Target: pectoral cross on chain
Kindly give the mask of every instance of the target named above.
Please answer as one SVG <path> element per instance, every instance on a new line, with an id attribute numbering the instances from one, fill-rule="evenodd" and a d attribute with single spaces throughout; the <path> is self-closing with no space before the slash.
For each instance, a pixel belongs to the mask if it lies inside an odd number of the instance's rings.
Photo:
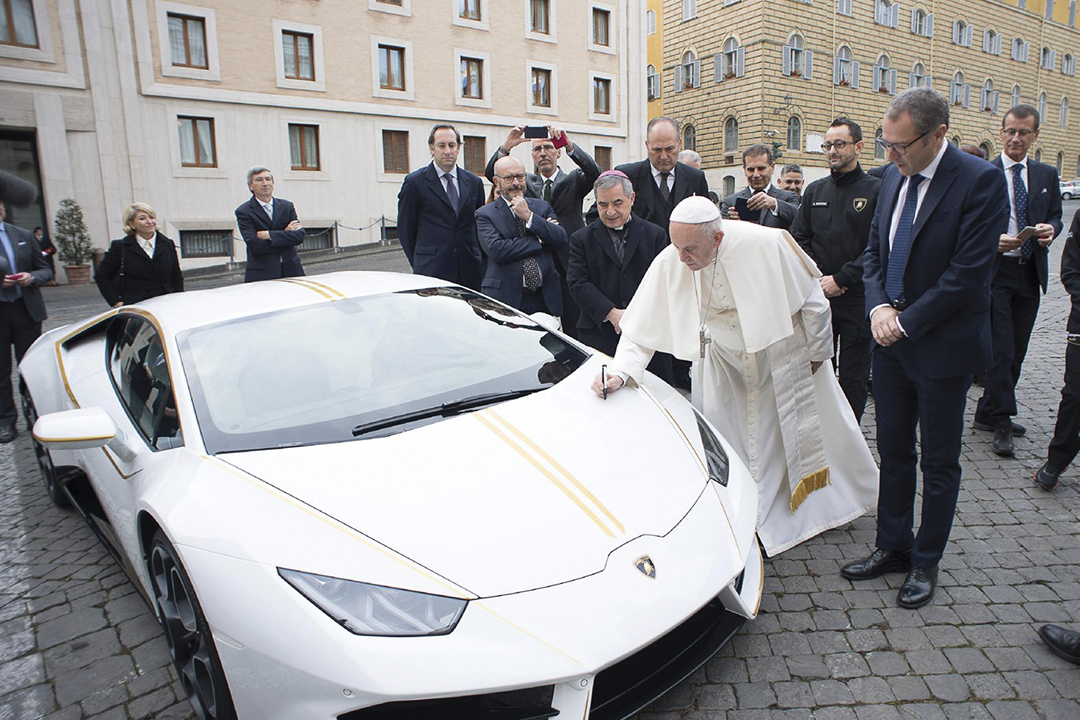
<path id="1" fill-rule="evenodd" d="M 706 346 L 711 342 L 711 338 L 707 337 L 705 328 L 704 327 L 699 330 L 700 358 L 704 359 L 705 357 Z"/>

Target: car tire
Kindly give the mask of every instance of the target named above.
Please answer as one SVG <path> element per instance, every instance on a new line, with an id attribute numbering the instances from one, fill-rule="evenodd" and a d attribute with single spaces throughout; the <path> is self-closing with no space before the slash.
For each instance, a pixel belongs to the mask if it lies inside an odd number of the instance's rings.
<path id="1" fill-rule="evenodd" d="M 1071 200 L 1072 198 L 1072 193 L 1070 192 L 1063 192 L 1061 196 L 1063 200 Z"/>
<path id="2" fill-rule="evenodd" d="M 192 585 L 175 549 L 162 531 L 158 530 L 154 536 L 147 554 L 146 564 L 154 608 L 163 627 L 166 641 L 181 685 L 199 720 L 236 720 L 236 715 L 221 662 L 215 646 L 212 634 Z"/>
<path id="3" fill-rule="evenodd" d="M 58 507 L 65 508 L 70 506 L 70 500 L 60 483 L 58 474 L 48 449 L 33 437 L 32 430 L 38 416 L 30 393 L 24 382 L 20 379 L 20 394 L 24 414 L 38 466 L 41 473 L 46 492 L 53 503 Z"/>

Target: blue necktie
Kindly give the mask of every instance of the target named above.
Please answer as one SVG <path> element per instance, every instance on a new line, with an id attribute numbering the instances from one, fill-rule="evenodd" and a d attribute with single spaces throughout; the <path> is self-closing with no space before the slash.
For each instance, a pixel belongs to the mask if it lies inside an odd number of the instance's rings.
<path id="1" fill-rule="evenodd" d="M 1028 226 L 1028 193 L 1022 175 L 1024 164 L 1017 163 L 1012 166 L 1014 176 L 1013 181 L 1014 201 L 1018 233 Z M 1035 239 L 1033 235 L 1023 243 L 1020 249 L 1022 259 L 1027 262 L 1033 258 Z"/>
<path id="2" fill-rule="evenodd" d="M 909 178 L 905 201 L 902 210 L 891 248 L 885 285 L 886 294 L 891 302 L 895 300 L 903 294 L 903 279 L 906 263 L 910 248 L 913 225 L 915 218 L 918 199 L 918 186 L 925 178 L 917 173 Z"/>

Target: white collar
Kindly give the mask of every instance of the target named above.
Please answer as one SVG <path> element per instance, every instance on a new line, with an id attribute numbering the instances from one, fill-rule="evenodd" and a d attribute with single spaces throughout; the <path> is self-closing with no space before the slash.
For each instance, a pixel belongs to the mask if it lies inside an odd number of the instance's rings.
<path id="1" fill-rule="evenodd" d="M 650 164 L 649 166 L 654 180 L 658 180 L 660 178 L 661 172 Z M 675 168 L 674 166 L 670 172 L 668 173 L 671 178 L 674 178 L 675 174 Z"/>
<path id="2" fill-rule="evenodd" d="M 1009 170 L 1014 165 L 1023 165 L 1026 171 L 1028 168 L 1028 156 L 1025 155 L 1021 161 L 1015 161 L 1010 158 L 1003 152 L 1001 154 L 1001 158 L 1004 170 Z"/>

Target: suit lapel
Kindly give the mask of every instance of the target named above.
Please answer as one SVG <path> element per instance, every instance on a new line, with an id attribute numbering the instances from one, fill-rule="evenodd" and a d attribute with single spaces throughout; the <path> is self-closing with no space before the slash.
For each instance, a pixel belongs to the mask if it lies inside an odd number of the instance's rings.
<path id="1" fill-rule="evenodd" d="M 623 267 L 628 266 L 640 243 L 641 224 L 631 215 L 631 217 L 627 224 L 627 231 L 625 237 L 625 242 L 623 262 Z"/>
<path id="2" fill-rule="evenodd" d="M 947 151 L 934 174 L 920 208 L 912 229 L 911 242 L 914 243 L 929 218 L 956 178 L 956 164 L 950 156 L 954 150 Z"/>
<path id="3" fill-rule="evenodd" d="M 444 188 L 440 175 L 433 164 L 429 164 L 425 175 L 428 181 L 430 191 L 437 197 L 443 201 L 452 212 L 457 213 L 457 209 L 454 208 Z M 460 199 L 460 187 L 461 183 L 459 181 L 459 201 Z"/>

